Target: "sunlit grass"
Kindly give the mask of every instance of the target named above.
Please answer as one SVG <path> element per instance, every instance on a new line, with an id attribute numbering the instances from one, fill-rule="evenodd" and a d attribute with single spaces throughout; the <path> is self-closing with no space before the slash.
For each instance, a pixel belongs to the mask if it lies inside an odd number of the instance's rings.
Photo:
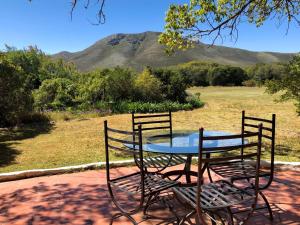
<path id="1" fill-rule="evenodd" d="M 81 115 L 79 118 L 71 115 L 64 115 L 54 114 L 55 120 L 54 124 L 44 130 L 35 131 L 33 126 L 24 128 L 22 132 L 16 133 L 12 131 L 0 130 L 0 172 L 4 172 L 40 168 L 49 168 L 87 163 L 101 161 L 105 161 L 103 139 L 103 121 L 108 120 L 110 125 L 117 128 L 130 130 L 131 126 L 131 115 L 127 114 L 109 116 L 101 117 L 97 117 L 93 114 L 89 115 Z M 174 130 L 182 130 L 191 129 L 196 130 L 200 127 L 211 130 L 220 130 L 234 132 L 239 132 L 241 125 L 241 112 L 244 108 L 249 115 L 271 118 L 272 113 L 276 113 L 277 117 L 277 131 L 276 142 L 277 148 L 276 160 L 287 161 L 300 161 L 300 117 L 297 116 L 292 102 L 277 104 L 273 102 L 273 97 L 264 93 L 264 88 L 230 87 L 210 87 L 206 88 L 192 88 L 188 91 L 191 93 L 201 92 L 201 99 L 207 104 L 202 108 L 191 111 L 181 111 L 173 114 L 173 122 Z M 112 159 L 120 159 L 123 157 L 119 155 L 117 156 L 112 156 Z M 66 120 L 65 117 L 71 117 Z"/>

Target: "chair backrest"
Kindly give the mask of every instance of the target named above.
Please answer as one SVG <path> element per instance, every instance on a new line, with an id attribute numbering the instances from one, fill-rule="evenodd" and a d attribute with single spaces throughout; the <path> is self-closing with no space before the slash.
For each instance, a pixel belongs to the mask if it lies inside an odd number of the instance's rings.
<path id="1" fill-rule="evenodd" d="M 169 133 L 163 135 L 166 136 L 170 136 L 170 137 L 172 141 L 172 114 L 170 109 L 168 113 L 138 114 L 132 113 L 132 130 L 134 133 L 137 132 L 139 126 L 141 126 L 141 130 L 144 131 L 156 131 L 167 130 L 168 132 Z M 159 163 L 155 162 L 155 158 L 153 158 L 150 156 L 146 157 L 151 163 L 149 164 L 145 163 L 145 170 L 154 169 L 158 172 L 162 171 L 163 170 L 169 166 L 172 160 L 173 156 L 174 155 L 170 155 L 168 156 L 164 156 L 165 160 L 165 162 L 161 162 Z M 133 140 L 135 140 L 135 136 L 133 136 Z M 135 159 L 136 163 L 138 160 Z M 136 164 L 140 166 L 138 163 Z"/>
<path id="2" fill-rule="evenodd" d="M 134 113 L 132 113 L 132 129 L 135 133 L 138 129 L 138 125 L 142 125 L 142 131 L 153 130 L 169 130 L 170 134 L 172 134 L 172 114 L 170 110 L 169 111 L 168 113 L 151 114 L 137 115 Z"/>
<path id="3" fill-rule="evenodd" d="M 245 116 L 245 111 L 242 111 L 242 133 L 244 134 L 248 134 L 258 129 L 259 124 L 262 123 L 262 135 L 263 141 L 267 140 L 271 142 L 271 146 L 270 159 L 271 165 L 270 170 L 271 176 L 271 180 L 273 179 L 274 167 L 275 146 L 275 133 L 276 119 L 276 115 L 272 113 L 272 117 L 271 119 L 267 119 L 249 116 Z M 243 155 L 243 151 L 242 149 L 242 153 Z"/>
<path id="4" fill-rule="evenodd" d="M 141 125 L 138 127 L 137 132 L 135 132 L 113 129 L 114 128 L 109 128 L 108 125 L 107 121 L 104 121 L 104 127 L 105 145 L 106 167 L 106 172 L 107 182 L 111 182 L 110 165 L 110 154 L 108 154 L 112 151 L 117 151 L 124 154 L 129 154 L 133 155 L 135 159 L 139 159 L 140 166 L 139 167 L 141 175 L 141 179 L 144 180 L 144 174 L 143 165 L 143 159 L 142 138 L 142 134 Z M 135 140 L 132 139 L 133 136 L 136 136 Z M 119 137 L 123 135 L 123 139 Z"/>
<path id="5" fill-rule="evenodd" d="M 230 135 L 222 136 L 204 136 L 204 130 L 202 127 L 199 131 L 199 141 L 198 164 L 198 180 L 197 184 L 198 188 L 197 197 L 198 203 L 197 201 L 198 207 L 201 207 L 200 203 L 201 193 L 201 186 L 203 182 L 203 166 L 208 163 L 229 162 L 233 160 L 250 159 L 255 160 L 256 164 L 256 169 L 254 189 L 256 196 L 256 201 L 259 188 L 259 177 L 260 161 L 261 151 L 262 129 L 262 124 L 259 124 L 256 132 L 254 132 L 247 134 Z M 247 143 L 240 141 L 241 144 L 231 144 L 230 140 L 243 140 L 243 138 L 248 138 L 255 139 L 254 141 Z M 218 147 L 211 147 L 208 143 L 213 141 L 220 142 L 228 140 L 228 144 L 224 142 L 224 146 L 215 145 Z M 233 152 L 231 151 L 242 149 L 246 150 L 243 155 L 239 154 L 229 154 Z"/>

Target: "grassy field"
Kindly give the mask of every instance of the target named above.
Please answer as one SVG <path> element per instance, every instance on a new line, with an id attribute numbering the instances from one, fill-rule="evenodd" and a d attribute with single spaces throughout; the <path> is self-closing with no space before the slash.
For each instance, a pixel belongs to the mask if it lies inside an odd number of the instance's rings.
<path id="1" fill-rule="evenodd" d="M 110 125 L 119 128 L 127 129 L 131 127 L 131 118 L 129 114 L 101 117 L 95 117 L 91 115 L 66 121 L 59 119 L 52 124 L 41 126 L 27 126 L 18 130 L 0 130 L 0 172 L 5 172 L 29 169 L 44 168 L 48 168 L 94 162 L 100 161 L 104 161 L 103 130 L 103 121 L 108 120 Z M 235 132 L 239 132 L 241 123 L 241 111 L 245 109 L 247 114 L 270 118 L 272 113 L 276 113 L 277 117 L 276 160 L 289 161 L 300 161 L 300 117 L 297 117 L 294 106 L 291 102 L 277 104 L 273 102 L 273 97 L 264 93 L 264 88 L 230 87 L 209 87 L 207 88 L 192 88 L 188 90 L 191 93 L 201 92 L 201 98 L 206 104 L 203 108 L 190 111 L 182 111 L 174 113 L 173 120 L 174 129 L 193 129 L 197 130 L 200 126 L 208 129 L 221 130 Z M 114 156 L 114 159 L 119 159 L 123 156 Z M 56 118 L 60 118 L 56 114 Z"/>

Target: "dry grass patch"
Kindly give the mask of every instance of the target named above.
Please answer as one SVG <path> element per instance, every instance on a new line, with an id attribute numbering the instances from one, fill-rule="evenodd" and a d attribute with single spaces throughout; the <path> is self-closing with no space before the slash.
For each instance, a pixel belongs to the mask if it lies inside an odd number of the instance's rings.
<path id="1" fill-rule="evenodd" d="M 131 126 L 131 115 L 127 114 L 102 117 L 73 119 L 68 121 L 58 120 L 51 126 L 41 130 L 39 126 L 35 126 L 27 127 L 17 131 L 0 130 L 0 172 L 4 172 L 40 168 L 49 168 L 87 163 L 100 161 L 104 161 L 103 128 L 103 121 L 108 120 L 110 125 L 117 128 L 130 130 Z M 241 112 L 244 108 L 247 114 L 270 118 L 272 113 L 277 113 L 277 137 L 276 141 L 277 147 L 277 153 L 276 160 L 291 161 L 300 161 L 300 118 L 296 116 L 295 109 L 291 102 L 277 104 L 273 102 L 273 97 L 265 94 L 263 88 L 231 87 L 209 87 L 207 88 L 191 88 L 189 92 L 194 93 L 201 92 L 201 99 L 207 103 L 203 108 L 190 111 L 182 111 L 174 113 L 173 120 L 174 129 L 180 130 L 191 129 L 196 130 L 200 127 L 211 130 L 220 130 L 234 132 L 239 132 L 241 124 Z M 119 155 L 112 158 L 118 160 L 124 157 Z"/>

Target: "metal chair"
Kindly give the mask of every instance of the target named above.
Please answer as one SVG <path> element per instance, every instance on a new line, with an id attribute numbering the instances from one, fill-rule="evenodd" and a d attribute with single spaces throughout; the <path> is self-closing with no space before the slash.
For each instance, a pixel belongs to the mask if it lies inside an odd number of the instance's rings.
<path id="1" fill-rule="evenodd" d="M 263 123 L 262 129 L 263 133 L 262 136 L 264 141 L 270 141 L 270 165 L 269 169 L 260 171 L 260 177 L 264 177 L 267 181 L 266 183 L 260 186 L 261 190 L 265 189 L 269 187 L 273 180 L 274 174 L 274 169 L 275 135 L 276 116 L 274 113 L 271 120 L 260 118 L 255 117 L 245 116 L 245 111 L 242 111 L 242 134 L 248 134 L 253 132 L 253 129 L 257 129 L 259 123 Z M 210 164 L 208 167 L 208 173 L 211 183 L 212 181 L 212 177 L 210 173 L 210 170 L 219 175 L 220 176 L 228 178 L 233 182 L 240 180 L 248 180 L 255 176 L 255 169 L 252 165 L 247 162 L 242 158 L 241 160 L 233 161 L 225 164 L 221 163 Z M 244 153 L 243 148 L 241 148 L 241 155 L 245 154 Z"/>
<path id="2" fill-rule="evenodd" d="M 132 128 L 133 132 L 137 131 L 139 125 L 142 125 L 142 131 L 162 131 L 164 130 L 168 132 L 164 135 L 172 137 L 172 114 L 170 109 L 168 113 L 152 114 L 137 115 L 134 113 L 132 113 Z M 151 155 L 144 157 L 144 165 L 149 169 L 154 169 L 158 174 L 164 170 L 169 167 L 178 165 L 183 164 L 187 161 L 185 158 L 179 155 L 156 154 L 152 153 Z"/>
<path id="3" fill-rule="evenodd" d="M 246 116 L 244 111 L 242 111 L 242 135 L 250 134 L 254 132 L 253 130 L 258 128 L 258 123 L 263 123 L 262 128 L 262 137 L 264 141 L 270 141 L 270 166 L 268 169 L 264 169 L 260 171 L 260 178 L 264 178 L 265 182 L 260 184 L 259 189 L 262 190 L 267 189 L 271 184 L 273 180 L 274 174 L 274 166 L 275 144 L 275 134 L 276 116 L 274 113 L 271 120 L 261 118 Z M 255 167 L 248 162 L 241 158 L 241 160 L 235 160 L 230 162 L 222 163 L 210 163 L 207 169 L 209 178 L 212 183 L 213 181 L 211 171 L 224 178 L 229 179 L 231 183 L 238 181 L 246 181 L 252 186 L 254 185 L 251 181 L 255 176 Z M 271 220 L 273 220 L 273 215 L 272 210 L 268 201 L 265 195 L 261 192 L 259 193 L 265 202 L 265 206 L 257 207 L 257 210 L 263 209 L 267 209 Z M 244 148 L 241 148 L 241 157 L 244 153 Z M 244 137 L 242 141 L 244 142 Z"/>
<path id="4" fill-rule="evenodd" d="M 177 182 L 161 178 L 159 175 L 146 172 L 146 167 L 144 167 L 142 143 L 142 130 L 141 125 L 138 127 L 137 134 L 131 132 L 109 128 L 106 121 L 104 121 L 105 146 L 106 162 L 106 174 L 108 190 L 112 200 L 117 208 L 120 212 L 112 216 L 110 224 L 112 224 L 115 219 L 123 216 L 127 217 L 133 224 L 137 224 L 137 223 L 132 216 L 143 209 L 144 215 L 150 205 L 157 201 L 160 192 L 165 190 L 178 184 Z M 139 164 L 139 171 L 124 175 L 125 174 L 120 175 L 112 174 L 110 167 L 110 151 L 117 151 L 126 154 L 134 155 Z M 133 209 L 125 209 L 117 197 L 120 193 L 127 196 L 134 196 L 132 203 L 137 203 Z M 132 145 L 136 146 L 131 150 L 124 145 Z M 122 134 L 127 138 L 119 138 Z M 128 198 L 126 205 L 128 206 L 130 202 Z M 135 140 L 131 140 L 133 136 L 135 136 Z M 128 137 L 132 137 L 129 140 Z"/>
<path id="5" fill-rule="evenodd" d="M 249 210 L 242 210 L 243 212 L 248 211 L 248 215 L 240 222 L 246 222 L 254 211 L 257 204 L 259 189 L 259 183 L 260 161 L 261 151 L 262 125 L 259 125 L 258 131 L 246 134 L 223 136 L 215 136 L 205 137 L 203 134 L 204 130 L 202 127 L 199 132 L 198 176 L 197 182 L 197 186 L 189 187 L 176 187 L 172 188 L 179 201 L 187 206 L 191 207 L 191 211 L 184 216 L 179 222 L 179 224 L 183 224 L 187 219 L 197 214 L 197 218 L 201 224 L 207 224 L 204 214 L 208 216 L 214 225 L 219 219 L 224 224 L 222 213 L 225 212 L 228 216 L 228 221 L 230 224 L 234 224 L 232 208 L 236 207 L 240 209 L 239 207 L 251 203 L 251 206 Z M 238 187 L 226 180 L 220 180 L 212 183 L 204 184 L 203 179 L 203 174 L 202 169 L 206 164 L 220 162 L 229 162 L 233 160 L 244 159 L 251 159 L 256 161 L 254 180 L 255 179 L 254 186 L 252 190 L 245 189 Z M 255 141 L 248 143 L 241 143 L 241 145 L 226 145 L 226 147 L 205 147 L 205 142 L 208 143 L 212 141 L 221 141 L 235 139 L 242 139 L 246 137 L 255 139 Z M 248 151 L 242 155 L 238 154 L 233 154 L 234 150 L 238 150 L 241 148 Z"/>

